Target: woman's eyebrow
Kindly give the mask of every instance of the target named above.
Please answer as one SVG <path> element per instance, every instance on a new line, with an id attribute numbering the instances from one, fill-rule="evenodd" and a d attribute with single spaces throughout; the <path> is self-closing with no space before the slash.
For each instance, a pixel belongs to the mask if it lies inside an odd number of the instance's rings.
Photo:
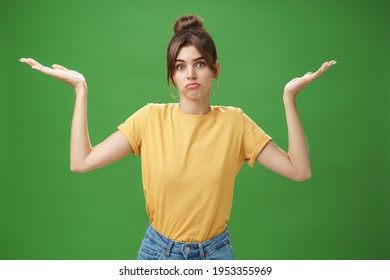
<path id="1" fill-rule="evenodd" d="M 196 61 L 204 59 L 201 55 L 200 57 L 194 59 L 193 61 Z M 176 62 L 185 62 L 185 60 L 180 59 L 176 59 L 175 63 Z"/>

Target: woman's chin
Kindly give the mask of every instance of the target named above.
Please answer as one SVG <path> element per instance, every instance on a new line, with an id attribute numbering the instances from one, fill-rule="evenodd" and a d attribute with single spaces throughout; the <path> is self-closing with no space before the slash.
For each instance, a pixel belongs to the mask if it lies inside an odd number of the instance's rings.
<path id="1" fill-rule="evenodd" d="M 210 98 L 208 97 L 210 96 L 204 93 L 202 93 L 198 91 L 190 91 L 186 93 L 186 98 L 187 98 L 193 101 L 198 101 L 206 98 Z"/>

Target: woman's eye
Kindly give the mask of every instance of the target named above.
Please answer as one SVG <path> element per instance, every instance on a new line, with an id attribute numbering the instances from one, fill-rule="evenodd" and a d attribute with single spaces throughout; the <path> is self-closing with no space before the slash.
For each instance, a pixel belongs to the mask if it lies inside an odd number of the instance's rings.
<path id="1" fill-rule="evenodd" d="M 179 65 L 176 65 L 176 69 L 180 71 L 184 70 L 185 68 L 185 66 L 181 64 L 177 64 Z"/>
<path id="2" fill-rule="evenodd" d="M 199 68 L 201 68 L 205 66 L 206 65 L 205 62 L 199 62 L 195 65 Z"/>

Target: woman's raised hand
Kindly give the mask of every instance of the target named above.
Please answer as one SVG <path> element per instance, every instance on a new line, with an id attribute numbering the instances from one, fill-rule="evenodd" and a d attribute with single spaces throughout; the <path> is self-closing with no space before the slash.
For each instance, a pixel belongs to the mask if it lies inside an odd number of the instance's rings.
<path id="1" fill-rule="evenodd" d="M 298 93 L 310 83 L 321 75 L 332 66 L 337 63 L 335 62 L 337 61 L 333 60 L 328 62 L 323 63 L 323 64 L 315 73 L 311 72 L 306 73 L 303 77 L 296 78 L 287 83 L 284 89 L 284 97 L 293 97 L 297 96 Z"/>
<path id="2" fill-rule="evenodd" d="M 70 70 L 62 66 L 57 64 L 52 64 L 52 68 L 44 66 L 39 63 L 33 59 L 31 58 L 21 58 L 20 61 L 29 65 L 34 69 L 39 71 L 50 76 L 52 76 L 59 80 L 63 81 L 71 86 L 75 89 L 86 86 L 86 82 L 84 76 L 81 74 L 73 70 Z"/>

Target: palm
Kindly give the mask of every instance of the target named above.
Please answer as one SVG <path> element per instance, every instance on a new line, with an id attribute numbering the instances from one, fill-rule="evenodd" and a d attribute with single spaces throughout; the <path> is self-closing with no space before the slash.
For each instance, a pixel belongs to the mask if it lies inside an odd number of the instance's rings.
<path id="1" fill-rule="evenodd" d="M 33 68 L 43 73 L 54 77 L 60 80 L 65 82 L 74 88 L 75 88 L 81 85 L 85 85 L 85 79 L 83 75 L 73 70 L 70 70 L 60 65 L 56 64 L 52 65 L 52 68 L 44 66 L 39 63 L 33 59 L 29 58 L 28 59 L 22 58 L 20 61 L 30 65 Z"/>
<path id="2" fill-rule="evenodd" d="M 310 83 L 321 75 L 332 66 L 337 62 L 333 60 L 332 61 L 323 63 L 323 64 L 315 73 L 311 72 L 306 73 L 303 77 L 296 78 L 287 83 L 284 89 L 284 95 L 295 96 Z"/>

